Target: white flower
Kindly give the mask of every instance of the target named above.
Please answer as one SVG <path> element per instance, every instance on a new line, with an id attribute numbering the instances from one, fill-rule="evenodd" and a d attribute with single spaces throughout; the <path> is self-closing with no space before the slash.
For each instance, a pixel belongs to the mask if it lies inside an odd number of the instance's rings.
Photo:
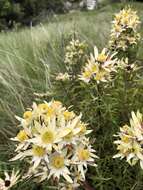
<path id="1" fill-rule="evenodd" d="M 68 124 L 63 128 L 62 127 L 62 131 L 66 131 L 63 133 L 63 138 L 61 142 L 60 141 L 59 145 L 62 146 L 69 144 L 76 144 L 76 142 L 79 136 L 78 135 L 78 134 L 81 130 L 80 126 L 79 128 L 78 126 L 80 122 L 81 116 L 83 115 L 80 115 L 76 117 L 72 120 L 70 120 L 66 123 Z"/>
<path id="2" fill-rule="evenodd" d="M 115 18 L 113 22 L 112 21 L 113 25 L 111 32 L 111 36 L 110 34 L 111 40 L 110 38 L 109 44 L 113 50 L 121 50 L 126 51 L 130 46 L 135 45 L 139 42 L 140 38 L 140 34 L 137 32 L 139 24 L 140 24 L 139 18 L 137 15 L 136 11 L 134 11 L 130 8 L 127 7 L 119 12 L 119 13 L 115 15 Z"/>
<path id="3" fill-rule="evenodd" d="M 31 134 L 27 134 L 26 130 L 20 130 L 15 138 L 11 138 L 11 140 L 19 142 L 19 143 L 15 151 L 18 151 L 22 149 L 25 150 L 28 148 L 29 144 L 30 143 L 26 141 L 29 139 L 30 135 Z"/>
<path id="4" fill-rule="evenodd" d="M 130 120 L 130 125 L 132 126 L 125 125 L 121 128 L 119 134 L 117 135 L 115 135 L 121 139 L 114 141 L 114 145 L 115 143 L 117 145 L 117 149 L 119 152 L 112 158 L 116 158 L 120 157 L 121 159 L 126 158 L 127 162 L 131 165 L 135 165 L 139 160 L 141 168 L 143 169 L 143 147 L 142 149 L 143 141 L 143 118 L 142 114 L 138 111 L 136 115 L 134 112 L 131 113 L 132 117 Z"/>
<path id="5" fill-rule="evenodd" d="M 44 126 L 40 128 L 37 128 L 37 133 L 34 134 L 35 137 L 30 139 L 29 141 L 28 139 L 28 141 L 33 143 L 37 145 L 45 148 L 50 151 L 52 150 L 53 146 L 57 143 L 61 141 L 61 136 L 62 136 L 61 132 L 57 129 L 56 128 L 56 124 L 55 122 L 51 122 L 48 126 Z M 53 121 L 56 119 L 51 120 Z"/>
<path id="6" fill-rule="evenodd" d="M 19 178 L 20 178 L 19 171 L 15 172 L 14 169 L 11 174 L 10 176 L 6 171 L 4 172 L 5 176 L 5 179 L 1 179 L 0 177 L 0 190 L 8 190 L 9 189 L 17 183 Z"/>
<path id="7" fill-rule="evenodd" d="M 132 111 L 131 114 L 132 118 L 130 120 L 130 124 L 131 126 L 134 130 L 135 135 L 139 141 L 142 141 L 143 139 L 143 116 L 138 110 L 136 114 Z"/>
<path id="8" fill-rule="evenodd" d="M 74 187 L 75 185 L 79 184 L 86 172 L 87 168 L 87 164 L 95 165 L 92 163 L 94 155 L 89 140 L 86 136 L 88 134 L 92 131 L 87 129 L 87 125 L 81 121 L 82 113 L 78 116 L 72 111 L 70 111 L 63 106 L 61 102 L 52 100 L 51 102 L 45 102 L 38 105 L 34 103 L 30 113 L 26 113 L 28 120 L 29 116 L 31 122 L 27 125 L 20 120 L 22 129 L 20 130 L 15 138 L 12 138 L 13 141 L 16 141 L 17 145 L 15 151 L 15 157 L 11 159 L 11 161 L 18 160 L 26 160 L 30 166 L 27 169 L 28 173 L 24 175 L 24 179 L 28 177 L 35 177 L 38 182 L 51 178 L 51 177 L 56 178 L 61 182 L 68 184 L 70 184 L 70 187 Z M 77 149 L 81 147 L 82 144 L 85 147 L 90 151 L 90 157 L 86 161 L 80 160 L 71 161 L 75 154 Z M 77 171 L 78 165 L 83 166 L 83 171 L 79 166 L 79 169 L 83 176 L 77 179 L 73 174 L 75 173 L 75 167 Z M 83 158 L 86 151 L 83 149 Z"/>
<path id="9" fill-rule="evenodd" d="M 88 83 L 92 80 L 96 80 L 98 84 L 101 80 L 102 82 L 106 82 L 111 79 L 110 74 L 110 73 L 114 71 L 115 73 L 116 69 L 115 64 L 117 60 L 112 58 L 114 57 L 116 53 L 115 53 L 111 55 L 110 54 L 107 50 L 107 49 L 104 48 L 100 54 L 99 53 L 97 48 L 95 45 L 94 50 L 94 54 L 90 54 L 90 59 L 89 57 L 88 62 L 83 69 L 83 70 L 80 76 L 79 75 L 79 79 L 87 83 Z"/>
<path id="10" fill-rule="evenodd" d="M 95 158 L 99 158 L 95 155 L 95 151 L 96 150 L 92 149 L 91 145 L 86 145 L 86 146 L 82 144 L 80 144 L 77 148 L 76 146 L 75 154 L 72 159 L 72 162 L 77 165 L 78 169 L 78 173 L 79 171 L 84 179 L 85 179 L 85 172 L 87 169 L 87 165 L 96 166 L 98 166 L 95 163 Z"/>
<path id="11" fill-rule="evenodd" d="M 64 62 L 68 65 L 75 65 L 82 61 L 82 57 L 83 59 L 85 55 L 86 46 L 88 46 L 84 43 L 86 42 L 81 42 L 78 40 L 73 39 L 70 42 L 70 43 L 66 48 L 65 58 Z"/>
<path id="12" fill-rule="evenodd" d="M 73 182 L 70 176 L 69 177 L 70 173 L 70 172 L 67 166 L 69 165 L 69 161 L 65 158 L 65 154 L 63 153 L 60 154 L 56 152 L 52 154 L 49 159 L 49 165 L 50 173 L 48 177 L 49 179 L 52 175 L 54 178 L 58 178 L 59 180 L 60 176 L 63 176 L 66 180 L 67 181 L 70 183 L 72 183 Z"/>
<path id="13" fill-rule="evenodd" d="M 47 163 L 49 162 L 48 155 L 48 150 L 45 148 L 35 145 L 34 144 L 31 150 L 28 150 L 27 156 L 32 156 L 32 161 L 30 162 L 34 163 L 33 167 L 34 169 L 38 167 L 41 162 L 44 161 Z"/>

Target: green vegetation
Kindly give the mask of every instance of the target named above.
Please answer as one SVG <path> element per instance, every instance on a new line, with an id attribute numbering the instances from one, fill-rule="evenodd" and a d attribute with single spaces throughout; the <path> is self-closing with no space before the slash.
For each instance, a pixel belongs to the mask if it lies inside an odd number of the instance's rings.
<path id="1" fill-rule="evenodd" d="M 0 116 L 0 160 L 1 172 L 4 168 L 11 169 L 15 164 L 18 168 L 18 163 L 5 162 L 10 158 L 13 151 L 13 147 L 9 138 L 15 136 L 17 129 L 17 122 L 14 117 L 15 114 L 21 116 L 25 108 L 31 105 L 33 101 L 39 101 L 39 97 L 36 96 L 35 93 L 45 93 L 47 99 L 53 84 L 50 80 L 50 73 L 57 72 L 63 67 L 65 48 L 67 44 L 69 35 L 76 31 L 78 34 L 80 39 L 86 41 L 91 49 L 95 45 L 101 49 L 107 44 L 111 27 L 111 22 L 114 13 L 118 12 L 123 6 L 123 4 L 112 4 L 91 12 L 76 12 L 58 16 L 60 17 L 53 17 L 48 23 L 29 29 L 24 29 L 18 32 L 14 31 L 0 34 Z M 115 116 L 116 112 L 111 115 L 105 114 L 103 121 L 93 135 L 96 139 L 95 147 L 100 158 L 98 162 L 98 168 L 94 169 L 90 168 L 87 176 L 92 185 L 98 190 L 143 190 L 143 173 L 139 168 L 139 166 L 131 167 L 124 161 L 116 160 L 112 160 L 112 153 L 117 150 L 111 147 L 113 140 L 112 134 L 116 133 L 118 125 L 123 124 L 128 121 L 127 113 L 125 118 L 121 115 Z M 23 182 L 15 189 L 19 190 L 40 189 L 40 188 L 30 181 L 31 183 Z M 143 3 L 132 3 L 133 8 L 137 10 L 143 24 Z M 139 60 L 143 60 L 143 45 L 141 41 L 137 56 Z M 136 105 L 133 106 L 133 109 L 138 108 L 142 109 L 142 96 L 140 95 L 141 99 L 136 101 Z M 97 123 L 96 118 L 89 118 L 88 122 L 92 120 L 92 128 Z M 43 187 L 44 190 L 49 189 L 46 183 Z M 114 114 L 115 118 L 111 121 L 109 121 Z M 88 116 L 87 112 L 85 115 L 85 121 Z M 143 26 L 140 31 L 143 35 Z M 131 105 L 129 105 L 129 111 L 131 111 Z M 119 96 L 119 91 L 116 91 L 117 95 Z M 59 97 L 62 98 L 66 100 L 66 97 Z M 132 99 L 129 100 L 133 105 Z M 142 88 L 142 77 L 141 80 L 140 78 Z M 66 102 L 68 106 L 70 102 Z M 110 102 L 114 104 L 118 102 Z"/>
<path id="2" fill-rule="evenodd" d="M 17 1 L 9 0 L 1 0 L 0 3 L 0 30 L 16 27 L 18 25 L 26 25 L 30 26 L 32 22 L 34 25 L 46 16 L 48 16 L 48 15 L 50 12 L 59 13 L 64 11 L 64 0 L 51 0 L 53 1 L 47 0 L 41 0 L 39 4 L 39 1 L 37 0 L 15 0 Z"/>

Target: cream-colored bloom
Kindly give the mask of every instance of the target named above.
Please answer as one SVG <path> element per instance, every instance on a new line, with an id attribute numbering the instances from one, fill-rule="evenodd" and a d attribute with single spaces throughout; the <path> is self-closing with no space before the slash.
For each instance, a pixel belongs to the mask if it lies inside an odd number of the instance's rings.
<path id="1" fill-rule="evenodd" d="M 1 179 L 0 177 L 0 190 L 8 190 L 15 185 L 18 181 L 20 177 L 19 172 L 20 171 L 15 172 L 14 169 L 11 174 L 10 176 L 6 171 L 4 172 L 5 176 L 5 179 Z"/>
<path id="2" fill-rule="evenodd" d="M 32 148 L 29 152 L 29 156 L 32 156 L 32 161 L 30 162 L 34 163 L 33 168 L 34 168 L 38 167 L 41 162 L 41 161 L 45 161 L 47 164 L 49 162 L 48 155 L 48 150 L 45 148 L 35 145 L 34 144 Z"/>
<path id="3" fill-rule="evenodd" d="M 99 53 L 97 48 L 95 45 L 94 50 L 94 54 L 90 54 L 90 59 L 89 57 L 88 62 L 83 69 L 83 70 L 80 76 L 79 75 L 79 79 L 87 83 L 88 83 L 92 80 L 98 81 L 96 82 L 99 83 L 100 81 L 105 82 L 110 80 L 110 76 L 111 72 L 116 71 L 115 62 L 116 64 L 116 59 L 113 59 L 116 53 L 115 53 L 111 55 L 110 54 L 105 48 Z"/>
<path id="4" fill-rule="evenodd" d="M 54 176 L 54 178 L 58 178 L 59 180 L 60 176 L 62 176 L 70 183 L 72 183 L 73 182 L 70 176 L 70 172 L 68 168 L 66 167 L 69 165 L 69 161 L 65 158 L 65 154 L 60 154 L 56 152 L 52 154 L 49 159 L 49 165 L 50 173 L 48 177 L 49 179 L 52 176 Z"/>
<path id="5" fill-rule="evenodd" d="M 121 128 L 119 134 L 117 135 L 116 136 L 120 138 L 120 139 L 113 142 L 117 145 L 117 149 L 119 152 L 113 157 L 116 158 L 120 157 L 121 159 L 126 158 L 127 162 L 131 165 L 135 165 L 139 160 L 141 168 L 143 169 L 143 147 L 142 149 L 143 141 L 143 118 L 142 114 L 138 111 L 136 115 L 134 112 L 131 113 L 132 117 L 130 120 L 130 124 L 131 126 L 126 125 Z"/>
<path id="6" fill-rule="evenodd" d="M 137 15 L 136 11 L 132 10 L 132 9 L 127 7 L 115 15 L 115 18 L 113 22 L 112 22 L 113 24 L 110 37 L 110 41 L 109 43 L 110 47 L 117 51 L 117 50 L 121 50 L 126 51 L 130 46 L 135 45 L 139 42 L 140 38 L 140 35 L 137 30 L 140 23 L 139 18 Z"/>
<path id="7" fill-rule="evenodd" d="M 135 136 L 137 137 L 138 141 L 143 141 L 143 116 L 138 110 L 136 114 L 133 112 L 131 114 L 132 118 L 130 120 L 130 124 L 133 129 L 134 129 Z"/>
<path id="8" fill-rule="evenodd" d="M 30 135 L 31 134 L 29 134 L 24 130 L 20 130 L 15 138 L 11 138 L 11 140 L 19 142 L 18 147 L 17 145 L 16 151 L 23 149 L 23 150 L 27 149 L 27 148 L 29 145 L 30 144 L 26 141 L 29 139 Z"/>
<path id="9" fill-rule="evenodd" d="M 78 165 L 80 170 L 79 173 L 82 172 L 82 176 L 85 176 L 88 164 L 94 165 L 94 161 L 93 157 L 95 157 L 92 149 L 91 149 L 89 140 L 86 136 L 92 131 L 87 129 L 87 125 L 81 121 L 82 115 L 83 114 L 77 115 L 72 111 L 70 111 L 71 107 L 67 109 L 63 106 L 61 102 L 52 100 L 51 102 L 46 102 L 39 104 L 34 103 L 30 112 L 27 112 L 23 118 L 18 118 L 21 124 L 20 126 L 20 130 L 15 138 L 11 138 L 16 142 L 15 156 L 10 161 L 20 160 L 24 160 L 28 162 L 29 166 L 27 169 L 28 173 L 23 177 L 25 178 L 33 176 L 38 180 L 36 181 L 42 181 L 51 178 L 55 178 L 71 187 L 73 187 L 83 179 L 83 177 L 77 180 L 74 174 L 75 172 L 75 168 L 78 168 Z M 75 154 L 77 149 L 81 147 L 81 145 L 85 147 L 85 145 L 90 152 L 89 158 L 85 161 L 77 160 L 71 161 Z M 85 158 L 87 150 L 83 150 L 83 154 L 81 151 L 81 157 Z M 30 117 L 30 121 L 28 125 L 25 125 L 25 118 L 26 120 Z M 83 165 L 83 171 L 81 168 Z"/>
<path id="10" fill-rule="evenodd" d="M 61 141 L 61 137 L 62 135 L 61 131 L 57 130 L 59 129 L 56 130 L 56 125 L 55 127 L 56 123 L 54 122 L 51 123 L 50 122 L 48 126 L 44 126 L 40 128 L 37 128 L 37 133 L 34 134 L 35 137 L 32 138 L 28 141 L 38 145 L 39 146 L 46 148 L 50 151 L 52 151 L 52 149 L 54 145 L 55 144 Z"/>
<path id="11" fill-rule="evenodd" d="M 72 162 L 77 165 L 78 169 L 78 173 L 79 171 L 84 179 L 85 179 L 85 171 L 83 170 L 87 170 L 87 165 L 96 166 L 98 166 L 95 163 L 95 158 L 99 158 L 95 155 L 95 151 L 96 150 L 92 149 L 91 145 L 86 145 L 86 146 L 82 144 L 80 146 L 76 148 L 75 153 L 75 154 L 72 159 Z"/>
<path id="12" fill-rule="evenodd" d="M 86 46 L 88 46 L 84 43 L 86 42 L 81 42 L 78 40 L 72 39 L 69 44 L 68 46 L 67 44 L 65 56 L 65 60 L 64 62 L 68 65 L 74 65 L 79 64 L 80 61 L 82 61 L 82 59 L 85 55 Z"/>
<path id="13" fill-rule="evenodd" d="M 62 131 L 64 131 L 63 134 L 63 138 L 61 142 L 60 141 L 59 146 L 64 147 L 62 146 L 73 144 L 77 145 L 75 144 L 78 142 L 78 138 L 80 141 L 79 134 L 81 132 L 82 128 L 79 126 L 81 117 L 83 115 L 80 115 L 74 118 L 73 119 L 73 120 L 67 122 L 67 124 L 63 129 Z"/>

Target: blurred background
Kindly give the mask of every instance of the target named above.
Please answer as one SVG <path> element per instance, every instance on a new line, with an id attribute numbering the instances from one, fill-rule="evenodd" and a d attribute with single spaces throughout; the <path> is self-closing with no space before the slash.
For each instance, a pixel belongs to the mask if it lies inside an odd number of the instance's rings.
<path id="1" fill-rule="evenodd" d="M 133 2 L 133 0 L 128 1 L 126 0 L 51 0 L 40 0 L 40 4 L 38 0 L 0 0 L 0 30 L 5 30 L 10 29 L 14 27 L 29 26 L 38 24 L 40 22 L 46 21 L 48 17 L 54 14 L 59 14 L 79 9 L 82 10 L 89 10 L 98 9 L 108 4 L 123 2 L 121 3 Z"/>

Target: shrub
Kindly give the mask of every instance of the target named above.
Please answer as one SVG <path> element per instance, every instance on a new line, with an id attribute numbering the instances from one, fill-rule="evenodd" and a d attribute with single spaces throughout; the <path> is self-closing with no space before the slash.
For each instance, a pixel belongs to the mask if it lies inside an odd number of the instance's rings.
<path id="1" fill-rule="evenodd" d="M 30 25 L 33 21 L 34 23 L 36 18 L 38 22 L 39 21 L 37 17 L 43 12 L 45 12 L 47 16 L 49 12 L 57 13 L 57 12 L 59 13 L 64 11 L 64 1 L 62 0 L 51 0 L 53 1 L 47 0 L 41 0 L 39 4 L 39 1 L 37 0 L 18 0 L 14 1 L 10 0 L 2 0 L 0 3 L 0 26 L 1 26 L 0 30 L 1 30 L 5 28 L 10 28 L 14 27 L 14 24 L 18 22 L 19 23 L 29 25 Z"/>

